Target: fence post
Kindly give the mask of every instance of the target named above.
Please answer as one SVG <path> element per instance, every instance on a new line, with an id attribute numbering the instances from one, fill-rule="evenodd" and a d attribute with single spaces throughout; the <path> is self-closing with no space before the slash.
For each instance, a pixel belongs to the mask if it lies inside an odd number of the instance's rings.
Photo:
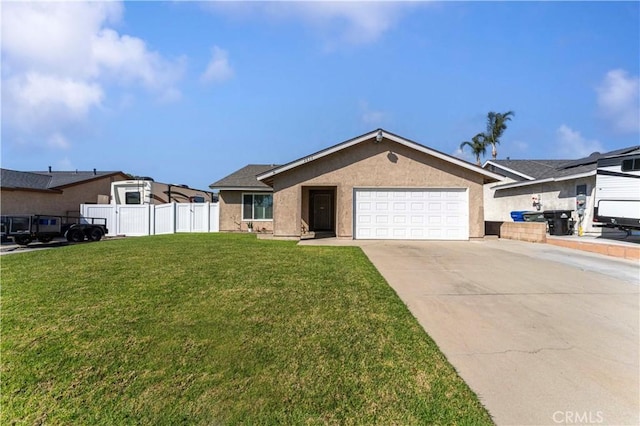
<path id="1" fill-rule="evenodd" d="M 172 233 L 175 234 L 177 229 L 177 203 L 173 202 L 171 204 L 171 215 Z"/>
<path id="2" fill-rule="evenodd" d="M 115 229 L 116 235 L 120 235 L 122 232 L 121 233 L 121 228 L 122 228 L 120 219 L 122 215 L 121 216 L 120 210 L 122 209 L 122 205 L 116 205 L 115 214 Z"/>
<path id="3" fill-rule="evenodd" d="M 148 235 L 155 235 L 155 215 L 156 211 L 154 205 L 149 204 L 148 207 L 149 224 L 148 231 Z"/>
<path id="4" fill-rule="evenodd" d="M 207 216 L 205 216 L 206 224 L 206 232 L 210 232 L 211 224 L 210 217 L 210 213 L 211 203 L 209 202 L 207 202 L 204 214 Z"/>

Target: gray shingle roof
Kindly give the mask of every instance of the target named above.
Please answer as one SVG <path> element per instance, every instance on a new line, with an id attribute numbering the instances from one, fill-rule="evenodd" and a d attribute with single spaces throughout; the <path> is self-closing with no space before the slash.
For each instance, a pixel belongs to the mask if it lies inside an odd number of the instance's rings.
<path id="1" fill-rule="evenodd" d="M 277 167 L 276 165 L 250 164 L 208 186 L 213 189 L 238 188 L 246 188 L 267 189 L 272 190 L 271 187 L 257 180 L 256 176 Z"/>
<path id="2" fill-rule="evenodd" d="M 491 162 L 508 168 L 534 178 L 535 179 L 540 179 L 545 178 L 556 172 L 558 168 L 572 160 L 491 160 Z"/>
<path id="3" fill-rule="evenodd" d="M 0 186 L 4 188 L 15 188 L 36 189 L 43 190 L 50 189 L 50 185 L 52 177 L 30 172 L 24 172 L 5 169 L 0 169 Z"/>
<path id="4" fill-rule="evenodd" d="M 640 146 L 632 146 L 611 151 L 603 153 L 595 152 L 590 155 L 590 156 L 575 160 L 573 160 L 567 164 L 564 165 L 564 168 L 569 168 L 588 164 L 592 164 L 597 163 L 597 160 L 607 157 L 611 157 L 626 154 L 640 149 Z"/>
<path id="5" fill-rule="evenodd" d="M 597 168 L 597 159 L 625 154 L 640 149 L 640 146 L 633 146 L 602 153 L 594 153 L 589 156 L 574 160 L 491 160 L 491 162 L 519 172 L 534 178 L 535 180 L 553 178 L 558 178 L 590 172 Z"/>
<path id="6" fill-rule="evenodd" d="M 122 173 L 117 171 L 64 171 L 42 172 L 43 171 L 27 172 L 4 169 L 0 169 L 1 173 L 0 178 L 0 186 L 4 188 L 43 190 L 51 190 L 66 186 L 75 184 L 101 177 Z"/>
<path id="7" fill-rule="evenodd" d="M 96 171 L 95 173 L 92 171 L 55 171 L 51 172 L 33 172 L 40 174 L 50 176 L 52 177 L 51 188 L 60 187 L 106 176 L 114 174 L 121 173 L 117 171 Z"/>

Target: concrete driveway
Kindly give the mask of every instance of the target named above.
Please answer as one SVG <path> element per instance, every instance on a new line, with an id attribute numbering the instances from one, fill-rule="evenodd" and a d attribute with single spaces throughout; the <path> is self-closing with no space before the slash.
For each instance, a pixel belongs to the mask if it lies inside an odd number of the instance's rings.
<path id="1" fill-rule="evenodd" d="M 534 244 L 505 240 L 489 240 L 476 242 L 363 242 L 359 245 L 441 349 L 463 378 L 478 395 L 498 425 L 611 424 L 640 424 L 639 292 L 640 270 L 638 263 L 542 244 Z"/>

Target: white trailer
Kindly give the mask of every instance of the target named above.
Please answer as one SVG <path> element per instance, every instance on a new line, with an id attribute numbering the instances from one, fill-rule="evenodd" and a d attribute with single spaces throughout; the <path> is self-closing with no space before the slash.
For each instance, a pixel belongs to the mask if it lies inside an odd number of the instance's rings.
<path id="1" fill-rule="evenodd" d="M 171 203 L 196 203 L 213 202 L 217 201 L 216 196 L 213 192 L 195 189 L 191 188 L 186 185 L 169 184 L 157 182 L 150 178 L 146 177 L 113 182 L 111 188 L 110 204 L 149 204 L 153 205 Z"/>
<path id="2" fill-rule="evenodd" d="M 595 193 L 593 222 L 595 226 L 617 228 L 629 232 L 633 230 L 640 230 L 640 150 L 634 153 L 606 158 L 598 160 Z"/>

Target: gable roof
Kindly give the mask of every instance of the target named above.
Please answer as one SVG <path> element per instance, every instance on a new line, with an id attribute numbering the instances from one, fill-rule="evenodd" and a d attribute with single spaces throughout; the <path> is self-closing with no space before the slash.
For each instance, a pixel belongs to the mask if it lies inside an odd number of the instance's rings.
<path id="1" fill-rule="evenodd" d="M 0 169 L 0 186 L 4 189 L 15 189 L 57 192 L 63 188 L 101 178 L 117 175 L 127 176 L 122 171 L 62 171 L 46 172 L 40 171 L 30 172 L 18 171 L 6 169 Z"/>
<path id="2" fill-rule="evenodd" d="M 586 157 L 575 160 L 493 160 L 487 161 L 483 167 L 487 167 L 494 170 L 501 169 L 510 173 L 515 172 L 526 180 L 495 186 L 496 190 L 527 186 L 542 183 L 575 179 L 591 176 L 595 176 L 597 167 L 598 160 L 604 158 L 622 155 L 640 150 L 640 144 L 603 153 L 595 152 Z"/>
<path id="3" fill-rule="evenodd" d="M 278 166 L 275 165 L 255 164 L 250 164 L 233 173 L 209 185 L 210 189 L 227 190 L 251 190 L 270 191 L 273 189 L 264 183 L 257 180 L 256 176 L 274 168 Z"/>
<path id="4" fill-rule="evenodd" d="M 258 175 L 257 179 L 262 182 L 271 183 L 275 175 L 290 170 L 332 154 L 342 150 L 373 139 L 380 138 L 386 139 L 408 147 L 415 150 L 432 156 L 477 173 L 483 175 L 486 181 L 498 181 L 503 179 L 502 175 L 497 174 L 465 161 L 425 146 L 418 143 L 391 133 L 383 129 L 378 129 L 349 140 L 343 142 L 275 168 Z"/>

